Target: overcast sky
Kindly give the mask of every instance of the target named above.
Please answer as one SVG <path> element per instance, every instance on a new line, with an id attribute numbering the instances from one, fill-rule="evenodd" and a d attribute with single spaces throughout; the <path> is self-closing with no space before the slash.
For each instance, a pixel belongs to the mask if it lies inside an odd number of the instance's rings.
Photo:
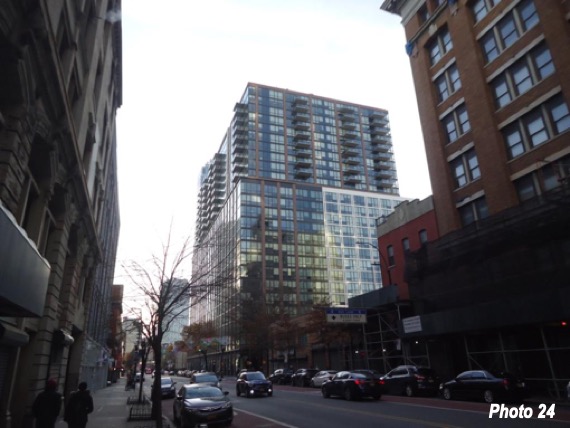
<path id="1" fill-rule="evenodd" d="M 235 103 L 241 98 L 248 81 L 386 109 L 389 113 L 401 196 L 421 199 L 431 194 L 413 84 L 408 57 L 405 52 L 405 36 L 399 17 L 380 10 L 381 0 L 161 0 L 130 0 L 122 3 L 123 57 L 123 104 L 118 113 L 118 167 L 121 226 L 117 267 L 124 260 L 141 260 L 159 252 L 172 222 L 176 237 L 191 235 L 195 220 L 199 170 L 215 154 L 230 123 Z M 125 283 L 117 268 L 116 283 Z"/>

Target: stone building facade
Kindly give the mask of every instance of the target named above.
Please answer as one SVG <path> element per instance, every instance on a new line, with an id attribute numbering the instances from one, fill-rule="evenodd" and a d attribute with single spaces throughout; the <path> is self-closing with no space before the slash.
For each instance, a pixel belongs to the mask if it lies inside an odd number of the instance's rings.
<path id="1" fill-rule="evenodd" d="M 120 0 L 53 1 L 49 0 L 7 0 L 0 3 L 0 427 L 30 427 L 33 423 L 30 411 L 31 403 L 49 378 L 56 378 L 60 390 L 65 394 L 76 388 L 78 381 L 86 380 L 92 390 L 106 385 L 111 291 L 119 228 L 116 164 L 116 142 L 115 115 L 122 102 Z"/>

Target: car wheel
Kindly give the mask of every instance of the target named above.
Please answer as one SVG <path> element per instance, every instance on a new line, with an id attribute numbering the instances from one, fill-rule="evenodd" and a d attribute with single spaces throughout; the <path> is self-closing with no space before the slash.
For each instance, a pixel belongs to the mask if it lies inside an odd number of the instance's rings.
<path id="1" fill-rule="evenodd" d="M 354 399 L 352 391 L 350 388 L 346 388 L 344 391 L 344 398 L 348 401 L 350 401 Z"/>
<path id="2" fill-rule="evenodd" d="M 274 392 L 271 392 L 267 393 L 268 398 L 269 397 L 272 397 L 273 393 Z"/>
<path id="3" fill-rule="evenodd" d="M 236 396 L 239 397 L 241 395 L 239 387 L 236 387 Z"/>
<path id="4" fill-rule="evenodd" d="M 315 385 L 312 379 L 310 382 L 310 387 L 315 388 Z"/>
<path id="5" fill-rule="evenodd" d="M 408 397 L 412 397 L 414 395 L 414 391 L 411 385 L 406 385 L 405 390 L 405 395 Z"/>
<path id="6" fill-rule="evenodd" d="M 444 388 L 443 393 L 443 398 L 447 400 L 451 400 L 452 396 L 451 391 L 449 388 Z"/>
<path id="7" fill-rule="evenodd" d="M 492 391 L 490 390 L 485 390 L 483 394 L 483 398 L 486 403 L 493 403 L 494 399 L 494 395 Z"/>
<path id="8" fill-rule="evenodd" d="M 324 388 L 321 389 L 322 395 L 325 398 L 330 398 L 330 393 Z"/>
<path id="9" fill-rule="evenodd" d="M 379 400 L 381 399 L 381 395 L 374 395 L 373 398 L 375 400 Z"/>

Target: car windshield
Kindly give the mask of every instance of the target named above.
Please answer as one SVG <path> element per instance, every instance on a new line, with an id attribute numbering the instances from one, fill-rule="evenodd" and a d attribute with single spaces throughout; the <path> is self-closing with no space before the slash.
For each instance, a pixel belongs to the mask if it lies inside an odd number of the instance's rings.
<path id="1" fill-rule="evenodd" d="M 255 373 L 248 373 L 247 376 L 247 380 L 265 380 L 265 376 L 262 373 L 258 372 L 253 372 Z"/>
<path id="2" fill-rule="evenodd" d="M 212 382 L 218 382 L 218 378 L 214 375 L 207 374 L 203 375 L 195 375 L 195 380 L 197 383 Z"/>
<path id="3" fill-rule="evenodd" d="M 161 384 L 163 385 L 167 385 L 172 383 L 172 380 L 169 378 L 161 378 Z"/>
<path id="4" fill-rule="evenodd" d="M 185 394 L 185 399 L 202 398 L 215 398 L 224 396 L 223 392 L 219 388 L 213 387 L 201 387 L 199 388 L 190 388 L 186 389 Z"/>

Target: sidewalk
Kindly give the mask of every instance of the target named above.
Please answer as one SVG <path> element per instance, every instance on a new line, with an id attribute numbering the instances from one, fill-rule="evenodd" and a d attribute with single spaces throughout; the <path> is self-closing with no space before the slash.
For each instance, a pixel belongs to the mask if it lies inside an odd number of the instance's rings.
<path id="1" fill-rule="evenodd" d="M 88 417 L 88 422 L 87 427 L 96 428 L 100 427 L 109 428 L 155 428 L 155 422 L 151 420 L 128 420 L 130 406 L 126 404 L 129 397 L 134 397 L 138 398 L 138 383 L 136 390 L 125 391 L 125 387 L 126 379 L 122 378 L 114 384 L 103 389 L 92 392 L 94 404 L 94 411 Z M 67 423 L 60 419 L 55 426 L 57 428 L 67 428 Z M 143 393 L 149 396 L 149 388 L 146 384 L 143 389 Z M 164 428 L 169 428 L 169 423 L 166 419 L 163 423 Z M 170 423 L 170 428 L 175 427 Z"/>

